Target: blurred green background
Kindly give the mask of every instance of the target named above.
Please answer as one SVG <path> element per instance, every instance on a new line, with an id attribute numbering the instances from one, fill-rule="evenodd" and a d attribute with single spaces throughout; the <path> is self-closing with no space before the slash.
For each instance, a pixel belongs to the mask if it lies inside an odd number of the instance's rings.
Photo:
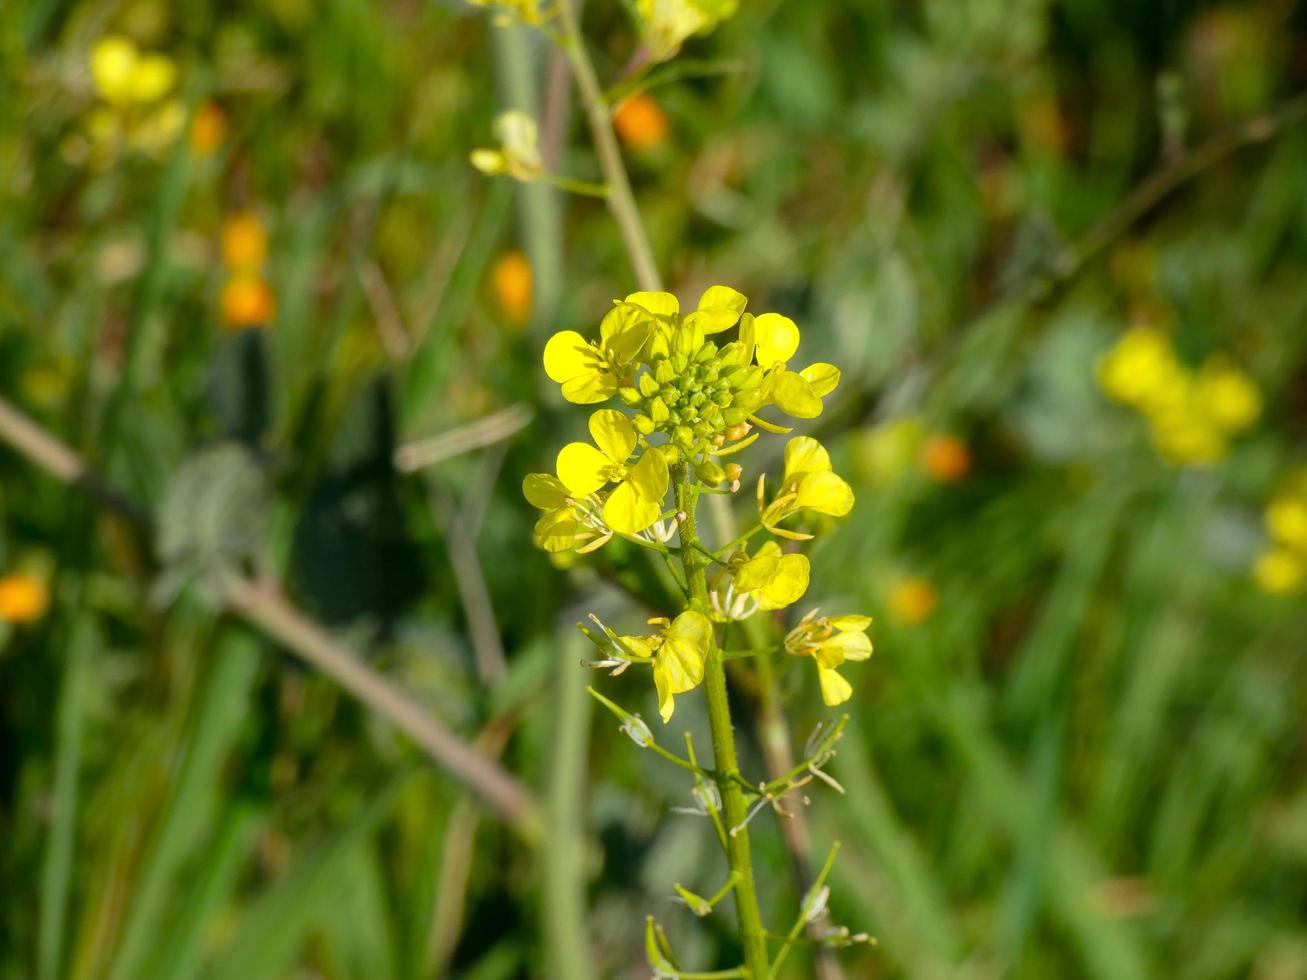
<path id="1" fill-rule="evenodd" d="M 615 623 L 639 622 L 640 557 L 614 548 L 604 569 L 556 567 L 529 543 L 534 514 L 519 489 L 584 422 L 543 376 L 538 353 L 554 329 L 593 331 L 610 300 L 636 288 L 603 202 L 480 175 L 466 162 L 506 106 L 538 113 L 558 173 L 600 179 L 564 64 L 542 38 L 454 1 L 29 0 L 0 7 L 0 394 L 85 457 L 159 522 L 151 536 L 3 449 L 0 463 L 0 978 L 643 978 L 643 916 L 665 922 L 684 962 L 706 969 L 738 962 L 728 912 L 701 921 L 671 901 L 674 882 L 711 895 L 725 875 L 706 823 L 670 810 L 689 803 L 687 780 L 626 740 L 584 698 L 588 682 L 650 719 L 657 713 L 647 677 L 595 678 L 571 625 L 593 608 Z M 627 161 L 663 276 L 685 302 L 718 281 L 798 320 L 808 354 L 844 367 L 842 389 L 810 430 L 827 442 L 859 496 L 854 513 L 816 544 L 809 605 L 874 612 L 875 658 L 850 670 L 852 723 L 830 770 L 846 793 L 815 785 L 806 812 L 815 860 L 841 839 L 831 904 L 836 920 L 880 940 L 840 957 L 847 977 L 1307 978 L 1306 494 L 1294 482 L 1307 437 L 1307 7 L 1292 2 L 758 1 L 683 50 L 662 83 L 617 113 Z M 214 574 L 257 571 L 454 730 L 499 757 L 543 801 L 547 843 L 534 849 L 495 821 L 383 719 L 213 600 Z M 783 932 L 800 894 L 776 815 L 752 823 L 768 925 Z M 625 4 L 589 2 L 583 24 L 604 83 L 618 81 L 639 41 Z M 825 716 L 810 670 L 782 665 L 783 705 L 796 747 Z M 745 771 L 761 772 L 758 696 L 747 670 L 734 678 Z M 1163 340 L 1164 358 L 1104 359 L 1129 329 Z M 697 698 L 684 697 L 666 743 L 707 725 Z M 788 975 L 817 975 L 805 949 Z"/>

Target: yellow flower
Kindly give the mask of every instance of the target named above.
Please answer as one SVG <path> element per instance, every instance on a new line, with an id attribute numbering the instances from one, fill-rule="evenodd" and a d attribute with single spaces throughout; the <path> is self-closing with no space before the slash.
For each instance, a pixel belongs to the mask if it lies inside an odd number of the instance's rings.
<path id="1" fill-rule="evenodd" d="M 794 418 L 810 419 L 820 415 L 823 407 L 821 399 L 835 389 L 840 379 L 840 371 L 831 364 L 816 363 L 800 372 L 789 371 L 786 365 L 800 343 L 800 330 L 790 318 L 774 313 L 766 313 L 756 317 L 745 313 L 740 322 L 740 340 L 746 351 L 752 351 L 758 365 L 769 371 L 763 390 L 764 404 L 773 403 Z"/>
<path id="2" fill-rule="evenodd" d="M 470 159 L 475 168 L 488 175 L 507 174 L 520 181 L 529 182 L 537 179 L 545 173 L 538 145 L 538 128 L 535 119 L 528 114 L 519 110 L 511 110 L 500 115 L 495 120 L 493 130 L 501 146 L 497 149 L 480 148 L 471 152 Z"/>
<path id="3" fill-rule="evenodd" d="M 664 723 L 670 720 L 674 711 L 673 695 L 690 691 L 702 682 L 705 663 L 713 647 L 714 639 L 711 623 L 706 617 L 696 611 L 685 611 L 665 626 L 663 632 L 648 641 L 654 651 L 653 674 L 658 697 L 660 714 Z"/>
<path id="4" fill-rule="evenodd" d="M 574 550 L 581 555 L 598 549 L 612 538 L 614 532 L 604 524 L 598 504 L 591 498 L 575 498 L 558 478 L 549 474 L 532 473 L 527 475 L 523 483 L 524 496 L 534 506 L 546 512 L 538 519 L 534 529 L 535 540 L 539 547 L 554 555 Z"/>
<path id="5" fill-rule="evenodd" d="M 619 137 L 636 151 L 646 151 L 662 143 L 666 138 L 668 130 L 667 119 L 655 100 L 646 93 L 639 93 L 623 101 L 613 115 L 613 123 Z"/>
<path id="6" fill-rule="evenodd" d="M 1096 372 L 1100 387 L 1115 400 L 1141 409 L 1152 401 L 1167 386 L 1175 383 L 1182 371 L 1167 337 L 1159 331 L 1147 328 L 1132 328 L 1122 335 L 1113 348 L 1098 361 Z"/>
<path id="7" fill-rule="evenodd" d="M 543 357 L 546 374 L 561 386 L 563 397 L 574 403 L 583 404 L 602 402 L 612 396 L 629 373 L 629 365 L 648 339 L 652 323 L 636 306 L 621 305 L 608 312 L 601 323 L 599 345 L 589 342 L 576 331 L 566 330 L 555 334 L 546 345 Z"/>
<path id="8" fill-rule="evenodd" d="M 928 439 L 922 449 L 922 464 L 929 475 L 938 482 L 958 482 L 965 478 L 971 469 L 971 455 L 965 442 L 955 436 L 947 435 L 937 435 Z"/>
<path id="9" fill-rule="evenodd" d="M 109 35 L 96 42 L 90 54 L 91 73 L 98 92 L 105 101 L 118 106 L 134 104 L 149 104 L 163 97 L 172 89 L 176 78 L 176 69 L 172 60 L 161 54 L 142 54 L 131 40 L 117 35 Z"/>
<path id="10" fill-rule="evenodd" d="M 243 211 L 230 216 L 224 224 L 221 237 L 221 251 L 224 264 L 230 269 L 237 272 L 253 272 L 258 270 L 266 260 L 268 249 L 266 229 L 260 219 L 253 211 Z"/>
<path id="11" fill-rule="evenodd" d="M 198 156 L 208 156 L 217 150 L 225 137 L 227 129 L 227 117 L 219 104 L 211 100 L 203 102 L 197 109 L 189 132 L 189 142 L 192 152 Z"/>
<path id="12" fill-rule="evenodd" d="M 813 608 L 785 638 L 784 647 L 793 656 L 811 656 L 817 666 L 820 686 L 824 703 L 829 706 L 835 706 L 848 700 L 852 693 L 852 686 L 838 673 L 837 668 L 847 661 L 861 661 L 870 658 L 873 648 L 866 632 L 872 621 L 870 617 L 855 615 L 831 617 L 817 617 L 818 610 Z"/>
<path id="13" fill-rule="evenodd" d="M 505 253 L 499 257 L 492 268 L 491 277 L 496 301 L 505 318 L 513 325 L 525 324 L 530 318 L 532 303 L 532 276 L 531 267 L 525 256 L 520 251 L 512 250 Z"/>
<path id="14" fill-rule="evenodd" d="M 762 545 L 752 558 L 742 551 L 731 559 L 730 568 L 709 596 L 719 620 L 743 620 L 756 612 L 784 608 L 796 602 L 806 591 L 810 578 L 810 562 L 803 554 L 784 554 L 777 543 L 769 541 Z"/>
<path id="15" fill-rule="evenodd" d="M 1266 508 L 1265 519 L 1268 531 L 1276 541 L 1287 547 L 1295 549 L 1307 554 L 1307 496 L 1285 493 L 1274 498 Z"/>
<path id="16" fill-rule="evenodd" d="M 28 573 L 16 572 L 0 577 L 0 621 L 15 624 L 27 623 L 40 618 L 49 606 L 49 595 L 47 587 L 43 581 Z"/>
<path id="17" fill-rule="evenodd" d="M 275 315 L 277 301 L 270 285 L 258 275 L 239 275 L 232 278 L 224 285 L 220 298 L 220 303 L 223 319 L 229 328 L 236 329 L 267 326 Z"/>
<path id="18" fill-rule="evenodd" d="M 641 20 L 646 43 L 653 59 L 659 61 L 672 57 L 678 52 L 684 41 L 694 34 L 705 33 L 722 20 L 733 14 L 737 5 L 736 0 L 638 0 L 637 9 Z"/>
<path id="19" fill-rule="evenodd" d="M 924 577 L 912 577 L 901 582 L 894 590 L 890 599 L 890 607 L 896 618 L 908 625 L 917 625 L 930 617 L 938 604 L 938 594 L 932 582 Z"/>
<path id="20" fill-rule="evenodd" d="M 609 483 L 617 484 L 603 505 L 603 518 L 607 526 L 620 533 L 635 534 L 647 528 L 659 519 L 669 483 L 669 473 L 666 461 L 659 449 L 649 447 L 632 467 L 626 465 L 637 445 L 638 436 L 630 420 L 618 410 L 607 409 L 596 412 L 590 418 L 589 429 L 598 448 L 582 442 L 574 442 L 564 447 L 558 455 L 557 470 L 560 480 L 572 495 L 585 496 L 594 493 Z"/>
<path id="21" fill-rule="evenodd" d="M 1292 551 L 1282 548 L 1276 548 L 1263 553 L 1255 562 L 1253 572 L 1255 581 L 1262 590 L 1271 594 L 1284 594 L 1298 590 L 1307 578 L 1307 559 Z"/>
<path id="22" fill-rule="evenodd" d="M 1251 377 L 1225 358 L 1219 356 L 1208 359 L 1197 376 L 1195 398 L 1213 424 L 1228 433 L 1238 432 L 1253 424 L 1260 414 L 1262 402 L 1260 392 Z"/>
<path id="23" fill-rule="evenodd" d="M 828 452 L 816 439 L 804 436 L 791 439 L 786 446 L 784 471 L 780 493 L 770 504 L 765 504 L 764 479 L 760 477 L 758 488 L 758 501 L 762 524 L 775 534 L 797 540 L 807 540 L 811 535 L 778 528 L 780 522 L 801 511 L 810 510 L 831 516 L 844 516 L 853 508 L 854 496 L 849 484 L 833 472 Z"/>

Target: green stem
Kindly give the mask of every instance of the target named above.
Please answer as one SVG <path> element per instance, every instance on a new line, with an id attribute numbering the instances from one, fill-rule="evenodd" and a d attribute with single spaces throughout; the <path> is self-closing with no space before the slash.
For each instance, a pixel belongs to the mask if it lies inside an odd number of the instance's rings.
<path id="1" fill-rule="evenodd" d="M 741 943 L 750 977 L 765 978 L 769 972 L 765 932 L 758 903 L 751 860 L 749 835 L 745 825 L 746 809 L 734 739 L 723 662 L 715 644 L 705 666 L 704 688 L 707 698 L 715 768 L 724 777 L 719 783 L 727 832 L 727 857 L 732 873 L 737 876 L 735 893 Z M 707 616 L 709 610 L 704 558 L 700 553 L 696 525 L 697 494 L 686 465 L 677 465 L 674 478 L 678 510 L 685 515 L 680 530 L 682 545 L 680 554 L 690 592 L 691 608 Z"/>
<path id="2" fill-rule="evenodd" d="M 661 290 L 662 284 L 639 214 L 612 126 L 610 110 L 599 84 L 570 2 L 564 0 L 557 5 L 564 35 L 561 44 L 571 66 L 581 99 L 586 111 L 600 165 L 609 191 L 607 201 L 631 261 L 636 280 L 643 290 Z"/>

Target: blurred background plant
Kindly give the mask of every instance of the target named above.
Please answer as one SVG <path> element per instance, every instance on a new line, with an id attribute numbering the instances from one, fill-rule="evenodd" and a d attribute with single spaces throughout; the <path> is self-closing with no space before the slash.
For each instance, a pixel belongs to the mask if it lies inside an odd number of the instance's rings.
<path id="1" fill-rule="evenodd" d="M 551 332 L 588 323 L 636 284 L 603 201 L 480 175 L 467 161 L 505 109 L 532 115 L 543 170 L 586 184 L 602 180 L 561 58 L 528 32 L 464 3 L 36 1 L 0 13 L 0 434 L 20 452 L 0 451 L 0 977 L 643 977 L 645 912 L 699 944 L 681 951 L 695 964 L 738 962 L 731 931 L 672 903 L 673 885 L 712 895 L 722 876 L 676 779 L 590 712 L 571 628 L 585 599 L 621 630 L 641 620 L 622 579 L 647 572 L 633 557 L 614 582 L 556 568 L 527 544 L 536 515 L 518 487 L 581 427 L 537 366 Z M 812 552 L 812 595 L 876 614 L 876 657 L 862 672 L 832 775 L 845 788 L 806 812 L 817 863 L 831 838 L 845 844 L 832 874 L 832 914 L 880 940 L 841 959 L 848 977 L 1307 977 L 1307 796 L 1303 494 L 1307 376 L 1307 16 L 1282 1 L 1119 6 L 1087 1 L 840 3 L 709 5 L 690 30 L 652 17 L 687 4 L 585 5 L 584 23 L 660 270 L 685 302 L 720 280 L 798 321 L 813 355 L 846 372 L 817 434 L 853 483 L 860 507 Z M 751 823 L 766 922 L 782 929 L 804 847 L 770 811 Z M 806 732 L 825 714 L 812 671 L 795 664 L 776 679 L 790 726 Z M 769 706 L 746 684 L 737 689 L 743 765 L 763 769 Z M 605 690 L 652 718 L 648 685 L 618 677 Z M 24 426 L 25 416 L 87 460 L 95 478 Z M 802 943 L 788 962 L 795 977 L 821 970 Z M 688 700 L 676 721 L 707 733 Z M 1143 366 L 1120 367 L 1143 338 Z"/>

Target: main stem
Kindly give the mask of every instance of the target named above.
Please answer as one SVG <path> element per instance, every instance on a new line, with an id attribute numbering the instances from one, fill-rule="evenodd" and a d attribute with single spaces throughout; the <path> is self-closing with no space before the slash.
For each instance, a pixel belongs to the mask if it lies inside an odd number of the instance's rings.
<path id="1" fill-rule="evenodd" d="M 704 688 L 707 698 L 715 767 L 723 777 L 719 783 L 727 832 L 727 857 L 731 870 L 736 876 L 735 895 L 740 938 L 750 976 L 761 979 L 767 976 L 769 968 L 765 934 L 757 898 L 751 860 L 749 836 L 745 823 L 747 810 L 742 790 L 735 778 L 739 772 L 723 664 L 719 651 L 714 644 L 705 666 Z M 705 571 L 706 558 L 700 553 L 696 525 L 697 491 L 686 465 L 680 464 L 674 470 L 677 507 L 683 517 L 680 529 L 680 553 L 690 594 L 691 608 L 705 615 L 709 613 Z"/>

